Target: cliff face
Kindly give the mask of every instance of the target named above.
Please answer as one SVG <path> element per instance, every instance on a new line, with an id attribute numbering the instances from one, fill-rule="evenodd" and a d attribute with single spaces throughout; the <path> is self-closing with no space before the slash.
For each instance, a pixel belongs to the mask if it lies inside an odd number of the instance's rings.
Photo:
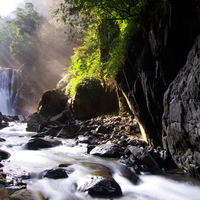
<path id="1" fill-rule="evenodd" d="M 162 124 L 162 117 L 164 109 L 163 98 L 166 91 L 171 82 L 172 82 L 186 62 L 188 53 L 192 47 L 196 38 L 199 34 L 199 30 L 198 1 L 194 0 L 189 1 L 185 0 L 179 0 L 173 1 L 165 1 L 163 6 L 153 19 L 150 19 L 148 24 L 136 35 L 133 38 L 127 52 L 127 58 L 122 70 L 117 79 L 117 81 L 121 90 L 125 96 L 133 112 L 145 130 L 148 143 L 156 146 L 163 145 L 162 140 L 162 133 L 163 129 Z M 133 48 L 137 55 L 133 54 Z"/>
<path id="2" fill-rule="evenodd" d="M 184 67 L 180 70 L 178 74 L 174 80 L 170 85 L 164 96 L 164 103 L 163 126 L 163 142 L 169 150 L 174 160 L 179 167 L 189 172 L 194 177 L 200 178 L 200 130 L 200 81 L 200 35 L 196 40 L 194 45 L 190 52 L 189 52 L 187 61 Z"/>

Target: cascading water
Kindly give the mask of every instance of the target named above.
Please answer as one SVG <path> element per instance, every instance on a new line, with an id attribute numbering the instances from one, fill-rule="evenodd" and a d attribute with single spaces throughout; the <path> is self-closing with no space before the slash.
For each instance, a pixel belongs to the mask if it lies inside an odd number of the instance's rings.
<path id="1" fill-rule="evenodd" d="M 0 67 L 0 112 L 4 115 L 14 115 L 16 114 L 17 100 L 17 94 L 22 84 L 22 82 L 20 76 L 20 71 L 15 69 L 5 68 Z"/>
<path id="2" fill-rule="evenodd" d="M 29 173 L 30 175 L 29 179 L 23 181 L 27 184 L 27 188 L 36 192 L 40 191 L 44 197 L 50 200 L 131 200 L 200 200 L 200 181 L 186 176 L 180 175 L 178 177 L 170 178 L 170 176 L 160 176 L 144 174 L 139 175 L 141 182 L 137 185 L 132 184 L 128 178 L 119 173 L 119 163 L 112 159 L 100 158 L 86 154 L 88 148 L 83 144 L 76 146 L 73 139 L 59 139 L 62 141 L 62 145 L 50 148 L 46 148 L 37 150 L 26 150 L 24 146 L 35 133 L 25 131 L 26 124 L 10 124 L 10 126 L 0 130 L 0 136 L 6 140 L 1 142 L 0 143 L 0 149 L 4 150 L 12 154 L 8 160 L 2 161 L 4 173 L 17 177 Z M 81 181 L 84 181 L 89 171 L 92 175 L 96 173 L 95 168 L 90 167 L 93 163 L 107 166 L 113 172 L 113 176 L 122 189 L 122 196 L 114 198 L 91 197 L 87 192 L 82 192 L 78 190 L 78 186 Z M 69 176 L 67 178 L 53 179 L 39 176 L 43 171 L 50 169 L 57 168 L 61 164 L 68 164 L 62 168 L 66 170 Z M 37 200 L 43 199 L 38 197 Z"/>

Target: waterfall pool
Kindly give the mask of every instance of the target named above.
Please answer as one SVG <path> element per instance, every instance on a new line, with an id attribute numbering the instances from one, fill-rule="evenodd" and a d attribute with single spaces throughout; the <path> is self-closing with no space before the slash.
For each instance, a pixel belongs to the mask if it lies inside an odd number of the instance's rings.
<path id="1" fill-rule="evenodd" d="M 171 173 L 169 176 L 147 175 L 148 174 L 139 175 L 141 183 L 137 185 L 133 185 L 130 181 L 121 175 L 118 169 L 119 164 L 117 160 L 109 159 L 105 159 L 88 155 L 87 152 L 87 144 L 75 145 L 73 140 L 61 139 L 62 145 L 56 147 L 37 150 L 25 150 L 24 145 L 35 132 L 25 132 L 26 123 L 10 123 L 9 127 L 0 130 L 0 137 L 1 137 L 7 140 L 0 143 L 0 149 L 4 150 L 10 153 L 11 155 L 8 159 L 1 162 L 4 166 L 2 169 L 5 173 L 13 175 L 17 177 L 23 175 L 29 174 L 31 179 L 23 180 L 27 185 L 27 188 L 35 191 L 39 191 L 50 200 L 87 200 L 94 199 L 98 200 L 102 199 L 107 200 L 106 198 L 96 198 L 92 197 L 85 192 L 81 192 L 77 190 L 77 182 L 84 179 L 85 175 L 92 170 L 86 163 L 102 164 L 109 167 L 113 172 L 113 176 L 120 186 L 122 190 L 123 195 L 117 198 L 108 198 L 108 199 L 125 200 L 191 200 L 200 200 L 200 181 L 184 175 L 179 175 Z M 40 175 L 44 170 L 55 168 L 60 164 L 69 164 L 66 170 L 69 171 L 68 178 L 58 179 L 41 178 Z"/>

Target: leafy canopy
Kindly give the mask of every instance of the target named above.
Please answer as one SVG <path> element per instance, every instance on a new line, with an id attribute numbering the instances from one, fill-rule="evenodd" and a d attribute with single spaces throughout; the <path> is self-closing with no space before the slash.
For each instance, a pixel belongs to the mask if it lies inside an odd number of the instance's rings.
<path id="1" fill-rule="evenodd" d="M 114 1 L 106 0 L 65 0 L 60 5 L 54 15 L 61 15 L 63 21 L 71 26 L 71 36 L 78 35 L 82 38 L 82 46 L 75 49 L 72 58 L 71 66 L 69 68 L 62 76 L 67 77 L 71 76 L 71 81 L 75 83 L 75 79 L 79 80 L 81 76 L 88 76 L 95 77 L 103 82 L 110 77 L 114 78 L 122 66 L 125 59 L 125 53 L 130 40 L 133 34 L 137 32 L 143 25 L 146 17 L 145 14 L 147 9 L 151 6 L 148 0 L 112 0 Z"/>

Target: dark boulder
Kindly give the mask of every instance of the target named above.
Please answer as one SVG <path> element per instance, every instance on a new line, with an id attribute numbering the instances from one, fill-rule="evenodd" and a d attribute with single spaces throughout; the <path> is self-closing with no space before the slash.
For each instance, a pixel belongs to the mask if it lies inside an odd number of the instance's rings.
<path id="1" fill-rule="evenodd" d="M 12 155 L 6 151 L 0 149 L 0 160 L 7 159 Z"/>
<path id="2" fill-rule="evenodd" d="M 73 138 L 77 135 L 76 134 L 80 128 L 79 126 L 75 125 L 65 125 L 59 133 L 58 131 L 57 137 L 66 138 Z"/>
<path id="3" fill-rule="evenodd" d="M 39 114 L 43 117 L 50 118 L 54 116 L 55 116 L 60 113 L 64 110 L 65 110 L 67 103 L 68 98 L 67 97 L 63 92 L 57 89 L 53 90 L 51 90 L 44 92 L 39 102 L 38 107 Z"/>
<path id="4" fill-rule="evenodd" d="M 146 172 L 149 172 L 153 174 L 161 174 L 162 172 L 159 166 L 155 160 L 153 158 L 148 152 L 148 151 L 144 149 L 146 148 L 134 146 L 131 146 L 131 145 L 127 147 L 127 154 L 129 150 L 130 152 L 134 157 L 140 164 L 141 165 L 143 165 L 143 169 L 144 168 Z M 133 162 L 135 162 L 134 160 L 133 158 Z"/>
<path id="5" fill-rule="evenodd" d="M 71 104 L 72 111 L 76 119 L 80 119 L 83 120 L 98 116 L 100 115 L 118 111 L 118 102 L 116 92 L 114 91 L 109 90 L 105 91 L 101 84 L 99 80 L 87 78 L 84 82 L 77 90 L 76 93 L 72 99 Z"/>
<path id="6" fill-rule="evenodd" d="M 68 176 L 65 170 L 60 168 L 56 169 L 53 169 L 47 170 L 41 174 L 44 174 L 41 176 L 53 179 L 56 179 L 67 178 Z"/>
<path id="7" fill-rule="evenodd" d="M 28 131 L 35 132 L 37 131 L 39 126 L 43 121 L 43 120 L 40 114 L 36 112 L 32 114 L 27 117 L 27 126 L 26 130 Z"/>
<path id="8" fill-rule="evenodd" d="M 82 192 L 84 192 L 88 191 L 89 194 L 93 197 L 110 198 L 114 197 L 118 197 L 122 195 L 121 187 L 119 185 L 111 175 L 111 173 L 108 168 L 102 165 L 98 164 L 89 164 L 88 162 L 87 167 L 91 167 L 91 174 L 87 174 L 79 178 L 77 184 L 77 189 Z"/>
<path id="9" fill-rule="evenodd" d="M 44 121 L 46 122 L 42 122 L 39 126 L 37 131 L 40 132 L 44 131 L 44 129 L 55 127 L 59 127 L 58 126 L 61 125 L 60 127 L 62 127 L 62 126 L 60 122 L 54 121 Z"/>
<path id="10" fill-rule="evenodd" d="M 165 94 L 164 99 L 163 130 L 163 142 L 166 149 L 171 153 L 172 157 L 177 165 L 182 169 L 188 172 L 193 176 L 200 179 L 200 134 L 199 130 L 200 126 L 200 64 L 199 60 L 200 56 L 200 35 L 196 41 L 193 47 L 188 55 L 187 61 L 185 65 L 180 71 L 177 76 L 169 87 Z"/>
<path id="11" fill-rule="evenodd" d="M 62 143 L 61 141 L 57 140 L 46 140 L 38 138 L 33 138 L 35 139 L 31 139 L 28 141 L 29 142 L 25 144 L 24 148 L 28 150 L 37 150 L 41 148 L 49 148 L 61 145 Z"/>

